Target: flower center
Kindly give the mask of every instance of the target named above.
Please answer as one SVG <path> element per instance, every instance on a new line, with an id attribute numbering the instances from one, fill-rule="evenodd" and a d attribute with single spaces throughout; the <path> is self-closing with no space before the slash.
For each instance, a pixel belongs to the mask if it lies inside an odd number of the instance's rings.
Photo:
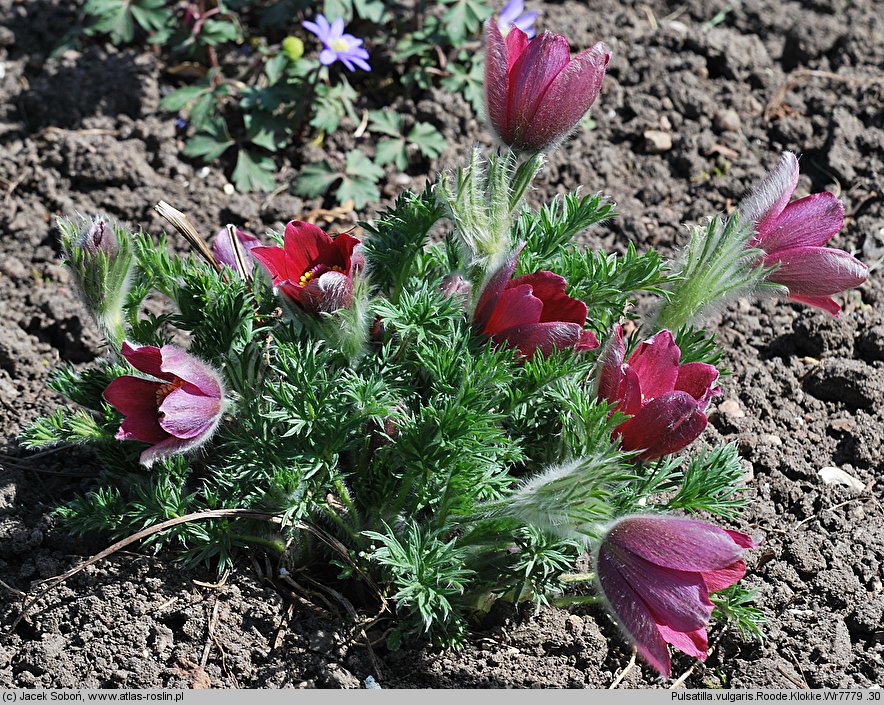
<path id="1" fill-rule="evenodd" d="M 305 272 L 300 278 L 299 283 L 302 287 L 307 285 L 312 280 L 318 278 L 329 271 L 333 271 L 343 273 L 343 269 L 338 266 L 330 266 L 323 264 L 318 264 Z"/>
<path id="2" fill-rule="evenodd" d="M 336 52 L 345 52 L 349 50 L 349 44 L 344 38 L 338 38 L 331 41 L 329 45 L 332 50 Z"/>
<path id="3" fill-rule="evenodd" d="M 159 387 L 156 392 L 156 406 L 159 408 L 163 402 L 171 393 L 185 385 L 187 383 L 183 379 L 176 377 L 173 381 L 164 384 Z"/>

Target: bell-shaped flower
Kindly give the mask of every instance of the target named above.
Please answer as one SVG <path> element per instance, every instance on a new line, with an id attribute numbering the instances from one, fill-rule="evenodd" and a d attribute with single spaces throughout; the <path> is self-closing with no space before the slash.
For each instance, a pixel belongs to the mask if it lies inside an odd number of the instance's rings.
<path id="1" fill-rule="evenodd" d="M 224 405 L 222 384 L 218 374 L 202 361 L 174 346 L 133 346 L 124 341 L 121 354 L 134 368 L 150 378 L 126 375 L 116 378 L 104 391 L 104 399 L 126 417 L 115 437 L 119 440 L 137 440 L 151 445 L 140 456 L 140 462 L 148 467 L 157 460 L 194 449 L 208 440 L 214 432 L 222 416 Z"/>
<path id="2" fill-rule="evenodd" d="M 598 347 L 599 341 L 592 332 L 584 329 L 588 310 L 584 303 L 565 294 L 567 281 L 551 271 L 541 271 L 511 279 L 517 263 L 518 253 L 515 253 L 493 274 L 482 290 L 474 314 L 474 327 L 477 332 L 490 338 L 497 344 L 517 348 L 524 357 L 531 357 L 537 350 L 546 357 L 554 348 L 561 349 L 589 350 Z"/>
<path id="3" fill-rule="evenodd" d="M 799 179 L 798 160 L 792 152 L 784 152 L 779 164 L 737 207 L 741 217 L 753 225 L 756 234 L 750 244 L 764 251 L 763 265 L 777 267 L 768 279 L 787 287 L 790 299 L 820 308 L 836 316 L 840 314 L 841 307 L 831 296 L 860 285 L 868 279 L 868 267 L 847 252 L 823 246 L 843 227 L 843 204 L 835 195 L 827 192 L 813 194 L 789 203 Z"/>
<path id="4" fill-rule="evenodd" d="M 614 410 L 632 417 L 615 427 L 614 434 L 620 438 L 621 447 L 628 451 L 641 451 L 638 457 L 647 461 L 680 450 L 695 440 L 708 424 L 705 411 L 712 396 L 721 393 L 716 384 L 719 374 L 713 365 L 697 362 L 679 364 L 681 353 L 670 331 L 663 330 L 647 341 L 642 342 L 626 362 L 622 327 L 618 324 L 600 359 L 599 398 L 615 404 Z"/>
<path id="5" fill-rule="evenodd" d="M 212 242 L 212 251 L 218 262 L 231 268 L 234 272 L 238 271 L 236 258 L 230 236 L 226 228 L 221 228 Z M 263 246 L 261 241 L 256 237 L 237 228 L 236 236 L 246 274 L 251 275 L 254 265 L 250 252 L 255 248 Z"/>
<path id="6" fill-rule="evenodd" d="M 363 265 L 360 241 L 347 234 L 341 234 L 333 239 L 317 226 L 304 222 L 292 221 L 286 227 L 283 247 L 256 247 L 250 251 L 252 256 L 262 263 L 272 277 L 273 284 L 283 295 L 311 314 L 330 313 L 342 308 L 350 308 L 353 295 L 353 277 Z"/>
<path id="7" fill-rule="evenodd" d="M 564 139 L 575 127 L 597 98 L 611 53 L 607 46 L 600 42 L 572 58 L 568 41 L 564 36 L 545 31 L 529 42 L 528 35 L 516 26 L 511 28 L 504 39 L 496 21 L 492 19 L 486 23 L 485 34 L 486 59 L 485 78 L 485 98 L 487 118 L 493 130 L 501 141 L 516 151 L 531 152 L 545 151 Z"/>
<path id="8" fill-rule="evenodd" d="M 657 515 L 631 515 L 616 520 L 596 549 L 595 562 L 597 584 L 611 611 L 641 657 L 662 675 L 670 677 L 671 665 L 667 643 L 689 655 L 705 661 L 708 647 L 706 629 L 714 607 L 708 594 L 736 584 L 747 572 L 742 551 L 755 545 L 748 535 L 690 519 Z"/>

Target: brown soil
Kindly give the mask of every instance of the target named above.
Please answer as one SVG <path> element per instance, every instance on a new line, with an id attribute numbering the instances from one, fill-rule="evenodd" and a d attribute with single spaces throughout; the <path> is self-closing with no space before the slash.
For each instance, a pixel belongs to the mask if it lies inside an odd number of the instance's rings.
<path id="1" fill-rule="evenodd" d="M 671 252 L 684 238 L 683 224 L 725 209 L 787 149 L 802 153 L 799 194 L 832 189 L 845 200 L 847 224 L 833 245 L 854 250 L 874 268 L 884 254 L 884 21 L 876 0 L 854 2 L 749 0 L 739 2 L 535 1 L 548 28 L 567 33 L 576 48 L 604 38 L 615 52 L 595 114 L 597 129 L 579 135 L 555 154 L 532 201 L 577 187 L 608 192 L 623 216 L 585 239 L 591 247 L 621 248 L 630 240 Z M 4 316 L 0 342 L 0 557 L 0 626 L 7 632 L 21 606 L 16 593 L 63 571 L 106 545 L 106 537 L 72 540 L 59 529 L 50 509 L 91 485 L 96 466 L 88 453 L 69 450 L 27 459 L 14 440 L 25 424 L 60 401 L 44 388 L 48 371 L 61 360 L 86 363 L 99 354 L 99 339 L 59 264 L 54 214 L 103 211 L 156 233 L 163 227 L 151 207 L 162 198 L 188 211 L 207 233 L 230 220 L 260 233 L 320 205 L 283 194 L 271 198 L 224 193 L 224 176 L 180 159 L 172 116 L 159 111 L 159 98 L 170 87 L 154 54 L 100 45 L 48 56 L 77 16 L 68 0 L 0 0 L 0 198 L 0 295 Z M 705 438 L 737 441 L 748 469 L 753 500 L 740 527 L 765 539 L 751 555 L 747 584 L 760 588 L 759 604 L 771 618 L 764 645 L 714 630 L 715 651 L 687 680 L 687 687 L 866 687 L 884 682 L 884 533 L 882 437 L 884 430 L 884 291 L 878 268 L 867 285 L 843 297 L 846 309 L 839 320 L 781 301 L 737 301 L 713 319 L 732 371 Z M 95 565 L 50 594 L 0 644 L 0 686 L 13 687 L 359 687 L 369 674 L 385 687 L 608 687 L 630 654 L 610 620 L 597 608 L 494 613 L 460 652 L 441 652 L 418 642 L 390 654 L 379 645 L 371 652 L 349 618 L 329 620 L 262 583 L 263 564 L 243 558 L 222 587 L 198 585 L 214 576 L 181 570 L 158 557 L 126 553 Z M 398 109 L 441 124 L 452 147 L 433 168 L 452 164 L 467 144 L 488 139 L 461 97 L 433 93 L 416 103 L 398 98 Z M 818 470 L 838 466 L 865 484 L 862 491 L 822 483 Z M 641 664 L 624 679 L 623 686 L 652 687 L 662 684 Z M 391 173 L 385 194 L 423 185 L 423 177 Z M 671 148 L 649 143 L 647 129 L 670 134 Z M 692 667 L 690 658 L 675 657 L 676 674 Z M 347 150 L 354 140 L 347 136 L 333 146 Z"/>

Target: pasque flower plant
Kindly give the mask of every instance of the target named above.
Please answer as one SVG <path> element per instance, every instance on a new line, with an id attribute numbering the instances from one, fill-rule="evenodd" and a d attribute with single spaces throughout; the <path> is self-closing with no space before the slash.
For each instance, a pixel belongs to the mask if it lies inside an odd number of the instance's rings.
<path id="1" fill-rule="evenodd" d="M 589 252 L 573 238 L 614 213 L 606 196 L 569 194 L 536 209 L 523 201 L 549 150 L 565 137 L 596 98 L 610 53 L 601 43 L 572 59 L 566 38 L 546 32 L 531 40 L 516 26 L 503 37 L 493 18 L 486 26 L 488 117 L 501 143 L 489 153 L 478 147 L 421 193 L 407 192 L 362 225 L 365 235 L 330 235 L 311 223 L 293 219 L 273 246 L 225 229 L 211 249 L 169 204 L 160 209 L 195 249 L 189 257 L 176 256 L 148 235 L 94 222 L 60 221 L 66 262 L 111 351 L 87 369 L 62 368 L 51 383 L 72 405 L 33 424 L 23 440 L 31 448 L 63 443 L 89 444 L 109 468 L 102 484 L 61 510 L 71 530 L 122 535 L 181 516 L 205 520 L 199 529 L 157 533 L 157 544 L 183 551 L 185 558 L 228 568 L 240 550 L 265 550 L 286 566 L 345 565 L 341 578 L 366 581 L 368 597 L 384 592 L 396 623 L 388 640 L 428 636 L 446 645 L 462 643 L 472 616 L 497 601 L 548 603 L 602 600 L 645 662 L 664 676 L 672 672 L 668 645 L 703 660 L 715 620 L 730 620 L 745 634 L 758 634 L 762 618 L 740 581 L 747 570 L 745 550 L 754 546 L 748 535 L 681 516 L 701 511 L 736 524 L 746 499 L 737 445 L 698 447 L 710 401 L 719 391 L 718 348 L 699 317 L 739 291 L 749 296 L 768 278 L 796 299 L 833 311 L 832 294 L 864 281 L 866 269 L 848 254 L 823 247 L 843 222 L 839 203 L 826 193 L 788 204 L 797 179 L 792 155 L 732 215 L 693 229 L 685 255 L 671 265 L 655 252 Z M 333 61 L 343 25 L 319 26 Z M 597 595 L 563 595 L 563 586 L 592 579 Z M 638 296 L 662 300 L 654 316 L 639 316 Z M 583 552 L 592 556 L 594 578 L 576 570 Z M 170 310 L 142 314 L 151 295 Z"/>

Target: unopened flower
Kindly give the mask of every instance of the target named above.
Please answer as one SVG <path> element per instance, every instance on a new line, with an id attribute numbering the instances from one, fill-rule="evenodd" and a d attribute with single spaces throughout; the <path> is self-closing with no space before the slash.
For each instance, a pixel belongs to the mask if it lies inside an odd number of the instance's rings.
<path id="1" fill-rule="evenodd" d="M 320 64 L 329 65 L 339 60 L 352 72 L 358 67 L 366 71 L 371 70 L 367 61 L 369 54 L 362 46 L 363 40 L 344 32 L 344 19 L 339 17 L 330 24 L 323 14 L 317 14 L 316 22 L 306 21 L 302 23 L 303 27 L 318 37 L 325 47 L 320 54 Z"/>
<path id="2" fill-rule="evenodd" d="M 304 54 L 304 43 L 299 37 L 289 36 L 282 40 L 282 47 L 283 53 L 290 61 L 294 62 L 300 59 Z"/>
<path id="3" fill-rule="evenodd" d="M 517 27 L 513 27 L 504 39 L 496 22 L 490 19 L 486 24 L 485 37 L 486 54 L 485 85 L 486 111 L 491 127 L 501 141 L 515 150 L 525 152 L 544 151 L 558 143 L 570 133 L 589 109 L 598 95 L 610 56 L 609 47 L 600 42 L 572 58 L 568 41 L 564 36 L 545 31 L 529 42 L 528 35 Z"/>
<path id="4" fill-rule="evenodd" d="M 215 237 L 212 246 L 213 253 L 218 262 L 227 266 L 237 272 L 236 258 L 230 237 L 226 228 L 221 228 Z M 254 266 L 250 252 L 255 248 L 262 246 L 261 241 L 256 237 L 237 228 L 236 235 L 246 273 L 251 274 Z"/>
<path id="5" fill-rule="evenodd" d="M 671 664 L 667 643 L 689 655 L 705 661 L 708 647 L 706 629 L 714 607 L 708 594 L 733 585 L 745 575 L 746 567 L 743 557 L 743 549 L 755 547 L 749 536 L 698 521 L 670 516 L 634 515 L 620 518 L 612 526 L 597 548 L 596 563 L 597 582 L 610 609 L 628 638 L 645 661 L 664 676 L 670 676 Z"/>
<path id="6" fill-rule="evenodd" d="M 117 440 L 135 440 L 150 444 L 150 448 L 141 453 L 140 462 L 147 466 L 160 459 L 192 450 L 208 440 L 218 425 L 224 408 L 222 384 L 217 373 L 203 362 L 179 348 L 169 345 L 159 348 L 152 346 L 133 346 L 124 341 L 121 354 L 134 368 L 150 377 L 122 376 L 114 380 L 104 391 L 104 398 L 125 416 L 124 420 L 116 436 Z"/>
<path id="7" fill-rule="evenodd" d="M 516 27 L 525 33 L 528 39 L 532 39 L 537 34 L 534 25 L 538 16 L 538 11 L 525 11 L 525 5 L 523 0 L 509 0 L 506 5 L 497 17 L 497 26 L 501 33 L 504 37 L 508 34 L 511 28 Z"/>
<path id="8" fill-rule="evenodd" d="M 797 185 L 799 174 L 798 160 L 792 152 L 784 152 L 779 164 L 738 206 L 740 216 L 753 224 L 756 234 L 750 244 L 764 251 L 763 265 L 778 267 L 767 278 L 788 288 L 789 298 L 824 310 L 838 317 L 841 307 L 831 296 L 860 285 L 868 279 L 868 267 L 846 251 L 823 247 L 843 226 L 843 205 L 835 195 L 827 192 L 813 194 L 789 203 Z"/>
<path id="9" fill-rule="evenodd" d="M 615 428 L 614 435 L 620 438 L 621 447 L 627 451 L 640 451 L 639 459 L 649 460 L 680 450 L 695 440 L 708 424 L 705 411 L 712 396 L 721 393 L 716 383 L 720 373 L 713 365 L 699 362 L 679 364 L 681 353 L 670 331 L 664 330 L 640 345 L 624 364 L 625 350 L 622 327 L 618 324 L 600 360 L 599 398 L 615 404 L 614 410 L 632 417 Z"/>
<path id="10" fill-rule="evenodd" d="M 293 221 L 286 225 L 284 247 L 256 247 L 250 251 L 252 256 L 262 263 L 272 277 L 273 285 L 289 299 L 308 312 L 316 314 L 350 307 L 353 295 L 353 277 L 362 264 L 360 241 L 347 234 L 340 234 L 334 239 L 315 225 L 299 221 Z"/>
<path id="11" fill-rule="evenodd" d="M 57 223 L 61 231 L 61 243 L 66 265 L 71 269 L 78 289 L 84 302 L 113 348 L 117 348 L 125 336 L 125 317 L 123 312 L 131 282 L 131 273 L 134 262 L 131 244 L 128 234 L 104 216 L 97 216 L 90 221 L 82 218 L 75 221 L 60 218 Z"/>
<path id="12" fill-rule="evenodd" d="M 440 288 L 441 293 L 446 297 L 452 297 L 460 299 L 466 306 L 471 299 L 472 289 L 472 285 L 470 281 L 460 274 L 449 274 L 443 278 Z"/>
<path id="13" fill-rule="evenodd" d="M 516 267 L 518 255 L 514 254 L 493 274 L 482 290 L 474 315 L 474 328 L 481 334 L 489 337 L 497 344 L 517 348 L 526 357 L 530 357 L 537 351 L 546 356 L 555 348 L 560 349 L 590 350 L 598 346 L 598 340 L 592 332 L 584 329 L 588 310 L 584 303 L 565 294 L 567 281 L 551 271 L 542 271 L 510 279 Z"/>

